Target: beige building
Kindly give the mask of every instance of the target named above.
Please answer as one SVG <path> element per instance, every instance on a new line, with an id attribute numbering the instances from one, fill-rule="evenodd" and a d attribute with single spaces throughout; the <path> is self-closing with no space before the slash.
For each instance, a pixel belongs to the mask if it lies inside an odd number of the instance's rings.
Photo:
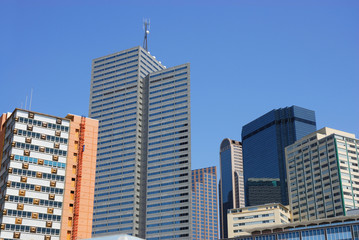
<path id="1" fill-rule="evenodd" d="M 327 218 L 338 216 L 346 216 L 348 210 L 359 207 L 359 169 L 358 165 L 359 145 L 359 140 L 354 138 L 356 135 L 328 128 L 323 128 L 311 134 L 310 134 L 291 145 L 286 148 L 286 154 L 288 181 L 289 200 L 293 217 L 293 221 L 302 221 Z"/>
<path id="2" fill-rule="evenodd" d="M 279 203 L 274 203 L 270 204 L 265 204 L 263 205 L 246 207 L 234 209 L 229 210 L 227 215 L 228 219 L 228 238 L 231 238 L 239 236 L 248 235 L 251 233 L 246 229 L 260 228 L 277 224 L 282 224 L 289 223 L 291 218 L 291 214 L 289 208 Z"/>

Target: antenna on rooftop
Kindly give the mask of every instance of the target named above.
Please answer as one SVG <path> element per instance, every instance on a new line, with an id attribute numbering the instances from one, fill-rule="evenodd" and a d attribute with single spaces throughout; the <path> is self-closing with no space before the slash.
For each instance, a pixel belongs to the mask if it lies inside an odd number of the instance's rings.
<path id="1" fill-rule="evenodd" d="M 29 110 L 31 111 L 32 98 L 33 92 L 33 88 L 31 88 L 31 93 L 30 97 Z"/>
<path id="2" fill-rule="evenodd" d="M 147 52 L 148 50 L 147 37 L 149 33 L 150 20 L 148 19 L 144 19 L 143 25 L 145 33 L 144 38 L 143 45 L 143 47 Z"/>

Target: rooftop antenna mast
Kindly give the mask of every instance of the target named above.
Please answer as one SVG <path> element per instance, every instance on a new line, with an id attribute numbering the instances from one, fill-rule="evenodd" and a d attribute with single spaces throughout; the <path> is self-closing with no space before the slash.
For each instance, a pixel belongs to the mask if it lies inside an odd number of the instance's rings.
<path id="1" fill-rule="evenodd" d="M 147 40 L 149 32 L 150 21 L 149 19 L 145 19 L 143 25 L 144 23 L 144 30 L 145 32 L 143 44 L 143 48 L 148 52 L 148 47 Z"/>

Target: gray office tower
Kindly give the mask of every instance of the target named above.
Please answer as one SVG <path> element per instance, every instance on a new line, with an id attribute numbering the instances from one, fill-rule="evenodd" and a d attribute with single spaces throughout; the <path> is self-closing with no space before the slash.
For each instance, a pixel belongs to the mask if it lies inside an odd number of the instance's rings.
<path id="1" fill-rule="evenodd" d="M 296 106 L 292 106 L 273 110 L 245 125 L 242 129 L 243 159 L 244 175 L 244 179 L 246 195 L 246 206 L 252 206 L 257 203 L 250 202 L 250 188 L 256 188 L 255 184 L 250 184 L 257 180 L 263 182 L 273 181 L 273 179 L 280 179 L 280 183 L 275 185 L 280 185 L 280 191 L 276 191 L 268 192 L 268 196 L 263 195 L 266 193 L 260 193 L 261 197 L 266 199 L 270 203 L 275 199 L 281 199 L 282 205 L 288 205 L 288 194 L 286 178 L 285 147 L 292 144 L 296 141 L 309 134 L 316 131 L 316 127 L 315 112 L 307 109 Z"/>
<path id="2" fill-rule="evenodd" d="M 191 161 L 190 154 L 191 150 L 190 137 L 190 64 L 185 64 L 169 68 L 165 67 L 145 50 L 141 46 L 129 49 L 93 60 L 92 67 L 91 88 L 89 117 L 100 120 L 99 129 L 93 224 L 93 236 L 100 236 L 123 233 L 150 240 L 165 239 L 191 239 Z"/>

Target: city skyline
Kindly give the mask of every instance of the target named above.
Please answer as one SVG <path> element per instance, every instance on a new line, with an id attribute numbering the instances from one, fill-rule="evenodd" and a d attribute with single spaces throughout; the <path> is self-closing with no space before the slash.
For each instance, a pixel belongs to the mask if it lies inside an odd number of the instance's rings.
<path id="1" fill-rule="evenodd" d="M 358 31 L 358 3 L 350 1 L 340 4 L 333 1 L 311 4 L 307 1 L 291 4 L 278 1 L 274 5 L 244 2 L 237 4 L 218 4 L 211 2 L 204 6 L 180 4 L 176 7 L 185 14 L 170 12 L 174 5 L 118 4 L 109 0 L 107 7 L 91 2 L 82 6 L 67 2 L 47 4 L 39 0 L 35 5 L 25 3 L 21 4 L 2 3 L 1 18 L 6 25 L 4 31 L 5 38 L 1 40 L 1 61 L 3 69 L 0 75 L 3 89 L 11 89 L 10 84 L 21 86 L 16 92 L 6 91 L 1 95 L 0 108 L 4 112 L 10 112 L 19 107 L 33 88 L 32 110 L 61 116 L 69 112 L 86 115 L 88 110 L 91 59 L 143 44 L 142 17 L 151 17 L 149 41 L 149 52 L 170 66 L 191 62 L 192 70 L 192 169 L 205 167 L 201 159 L 208 159 L 207 165 L 219 166 L 218 146 L 223 138 L 240 139 L 241 128 L 245 123 L 270 110 L 293 105 L 301 106 L 316 111 L 318 129 L 325 126 L 359 134 L 356 125 L 359 118 L 358 111 L 349 111 L 353 105 L 341 106 L 334 96 L 354 96 L 357 86 L 359 57 L 357 53 Z M 77 104 L 68 104 L 70 97 L 61 97 L 57 91 L 68 91 L 68 96 L 76 96 Z M 124 6 L 128 11 L 122 14 L 108 14 Z M 240 106 L 241 101 L 251 96 L 251 104 Z M 205 9 L 201 19 L 196 18 L 198 9 Z M 218 9 L 222 12 L 218 18 L 209 17 L 216 13 Z M 86 16 L 78 11 L 82 8 L 87 12 Z M 268 88 L 274 91 L 270 94 L 263 92 Z M 91 19 L 97 14 L 103 18 Z M 211 58 L 222 59 L 214 63 Z M 204 116 L 208 121 L 202 122 Z"/>

